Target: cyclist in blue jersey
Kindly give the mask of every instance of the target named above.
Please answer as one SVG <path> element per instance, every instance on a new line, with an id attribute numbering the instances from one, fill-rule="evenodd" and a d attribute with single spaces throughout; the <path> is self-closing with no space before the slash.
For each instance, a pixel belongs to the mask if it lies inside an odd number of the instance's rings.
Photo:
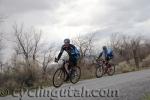
<path id="1" fill-rule="evenodd" d="M 113 51 L 110 47 L 109 49 L 105 46 L 104 45 L 102 49 L 104 50 L 100 53 L 100 54 L 98 58 L 98 59 L 102 57 L 103 56 L 106 61 L 109 62 L 112 58 L 113 60 L 114 54 L 113 56 Z"/>
<path id="2" fill-rule="evenodd" d="M 79 59 L 80 55 L 79 51 L 78 50 L 74 45 L 70 44 L 70 39 L 66 39 L 65 38 L 64 43 L 61 48 L 60 53 L 59 53 L 57 58 L 55 58 L 55 62 L 58 62 L 62 55 L 65 50 L 68 54 L 69 56 L 69 64 L 67 70 L 69 73 L 70 67 L 74 67 L 77 66 L 77 63 Z"/>

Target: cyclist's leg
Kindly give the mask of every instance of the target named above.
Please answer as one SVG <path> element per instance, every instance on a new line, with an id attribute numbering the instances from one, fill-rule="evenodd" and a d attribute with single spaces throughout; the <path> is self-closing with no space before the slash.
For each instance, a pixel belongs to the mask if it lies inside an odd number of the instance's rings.
<path id="1" fill-rule="evenodd" d="M 76 57 L 73 61 L 73 67 L 76 67 L 77 65 L 77 61 Z"/>
<path id="2" fill-rule="evenodd" d="M 76 56 L 72 56 L 71 58 L 70 56 L 70 67 L 74 67 L 77 66 L 77 60 Z"/>
<path id="3" fill-rule="evenodd" d="M 69 67 L 70 67 L 71 70 L 70 71 L 71 78 L 74 78 L 76 76 L 76 72 L 77 60 L 76 58 L 73 58 L 71 62 Z"/>
<path id="4" fill-rule="evenodd" d="M 66 76 L 67 74 L 65 81 L 67 82 L 69 80 L 70 68 L 71 59 L 69 57 L 69 59 L 66 64 L 65 68 L 67 72 L 67 73 Z"/>
<path id="5" fill-rule="evenodd" d="M 106 64 L 107 65 L 109 61 L 109 57 L 108 56 L 105 58 Z"/>
<path id="6" fill-rule="evenodd" d="M 69 61 L 68 70 L 69 71 L 71 71 L 69 70 L 77 65 L 77 59 L 74 57 L 70 57 Z"/>
<path id="7" fill-rule="evenodd" d="M 68 81 L 70 77 L 70 74 L 71 70 L 70 72 L 72 65 L 72 61 L 73 60 L 69 59 L 67 69 L 68 70 L 67 75 L 65 81 L 67 82 Z"/>
<path id="8" fill-rule="evenodd" d="M 107 67 L 110 68 L 111 67 L 110 60 L 112 60 L 112 58 L 110 57 L 108 57 L 107 62 Z"/>
<path id="9" fill-rule="evenodd" d="M 78 59 L 74 56 L 73 56 L 70 61 L 70 66 L 69 66 L 71 70 L 71 73 L 74 72 L 75 68 L 77 65 L 77 63 Z"/>
<path id="10" fill-rule="evenodd" d="M 108 56 L 106 59 L 105 57 L 106 65 L 105 73 L 108 72 L 108 71 L 111 67 L 110 61 L 112 58 Z"/>

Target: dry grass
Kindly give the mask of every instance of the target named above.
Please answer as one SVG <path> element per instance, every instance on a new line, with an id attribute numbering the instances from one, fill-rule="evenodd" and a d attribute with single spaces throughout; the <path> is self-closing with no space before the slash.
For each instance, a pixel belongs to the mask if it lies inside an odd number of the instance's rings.
<path id="1" fill-rule="evenodd" d="M 42 70 L 38 65 L 32 64 L 30 67 L 30 68 L 25 65 L 27 64 L 22 63 L 18 63 L 14 68 L 10 70 L 6 70 L 4 73 L 0 73 L 0 88 L 7 88 L 10 92 L 17 88 L 33 88 L 47 86 L 52 86 L 52 78 L 56 69 L 54 68 L 49 68 L 47 69 L 47 73 L 43 74 L 42 71 Z M 96 77 L 95 74 L 95 66 L 94 64 L 86 63 L 81 63 L 77 65 L 81 68 L 81 80 L 87 79 L 91 79 Z M 125 62 L 123 62 L 117 65 L 116 68 L 116 73 L 125 73 L 134 71 L 138 70 L 132 62 L 135 62 L 133 61 L 129 61 L 132 63 L 128 64 Z M 142 70 L 145 67 L 149 67 L 150 65 L 150 56 L 143 60 L 143 62 L 139 64 L 142 65 Z M 144 99 L 147 100 L 149 99 Z"/>
<path id="2" fill-rule="evenodd" d="M 86 79 L 90 79 L 95 77 L 95 68 L 93 64 L 81 63 L 77 65 L 79 65 L 80 66 L 81 70 L 81 80 Z"/>
<path id="3" fill-rule="evenodd" d="M 49 79 L 49 74 L 47 74 L 43 75 L 42 70 L 38 65 L 35 65 L 33 64 L 29 67 L 24 64 L 16 64 L 18 65 L 14 67 L 14 68 L 10 70 L 6 70 L 4 73 L 0 73 L 1 74 L 0 77 L 0 88 L 3 88 L 8 89 L 10 94 L 11 94 L 14 89 L 27 88 L 33 88 L 45 86 L 50 86 L 52 82 L 51 81 L 51 76 Z"/>
<path id="4" fill-rule="evenodd" d="M 134 66 L 132 66 L 126 63 L 123 63 L 119 64 L 116 68 L 116 73 L 125 73 L 135 71 L 138 69 Z"/>
<path id="5" fill-rule="evenodd" d="M 150 100 L 150 94 L 146 94 L 146 96 L 145 94 L 142 100 Z"/>
<path id="6" fill-rule="evenodd" d="M 144 59 L 142 63 L 142 67 L 150 67 L 150 55 L 145 59 Z"/>

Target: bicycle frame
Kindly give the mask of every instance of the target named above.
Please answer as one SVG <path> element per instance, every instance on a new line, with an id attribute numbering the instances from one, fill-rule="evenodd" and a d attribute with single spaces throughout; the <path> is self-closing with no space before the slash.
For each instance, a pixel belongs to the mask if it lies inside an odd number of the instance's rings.
<path id="1" fill-rule="evenodd" d="M 103 59 L 99 59 L 101 60 L 96 60 L 97 64 L 103 67 L 103 69 L 105 72 L 106 73 L 108 69 L 108 66 L 105 64 L 108 63 L 108 64 L 110 63 L 106 61 Z M 105 66 L 107 67 L 104 67 Z"/>
<path id="2" fill-rule="evenodd" d="M 63 61 L 63 65 L 62 63 L 61 68 L 66 74 L 68 74 L 67 70 L 65 66 L 65 64 L 70 63 L 64 59 L 59 59 Z"/>
<path id="3" fill-rule="evenodd" d="M 106 64 L 106 61 L 102 59 L 98 60 L 96 60 L 96 64 L 101 65 Z"/>
<path id="4" fill-rule="evenodd" d="M 75 71 L 79 72 L 77 76 L 78 77 L 74 77 L 74 73 L 72 73 L 73 71 L 71 66 L 71 72 L 70 69 L 68 73 L 67 70 L 65 66 L 65 64 L 69 63 L 69 62 L 63 59 L 62 60 L 63 62 L 60 68 L 58 68 L 54 74 L 53 79 L 53 85 L 57 88 L 61 86 L 65 80 L 67 80 L 69 78 L 71 83 L 75 84 L 76 83 L 78 82 L 80 78 L 81 72 L 80 68 L 77 66 L 75 70 Z M 63 81 L 61 79 L 61 83 L 58 84 L 54 83 L 58 81 L 57 80 L 55 82 L 55 75 L 56 75 L 58 74 L 58 76 L 60 76 L 65 75 L 63 77 Z M 56 76 L 56 80 L 57 79 L 57 76 Z"/>

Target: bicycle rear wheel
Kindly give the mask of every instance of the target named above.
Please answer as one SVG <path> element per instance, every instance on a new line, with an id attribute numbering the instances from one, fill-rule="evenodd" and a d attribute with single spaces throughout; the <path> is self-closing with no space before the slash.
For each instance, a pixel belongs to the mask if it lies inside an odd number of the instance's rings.
<path id="1" fill-rule="evenodd" d="M 81 75 L 81 71 L 80 67 L 77 66 L 71 69 L 70 79 L 71 83 L 76 84 L 79 80 Z"/>
<path id="2" fill-rule="evenodd" d="M 65 73 L 62 68 L 59 68 L 59 70 L 58 68 L 54 74 L 53 79 L 53 86 L 57 88 L 61 86 L 63 84 L 65 77 Z"/>
<path id="3" fill-rule="evenodd" d="M 115 71 L 115 65 L 113 64 L 112 63 L 110 68 L 108 68 L 107 73 L 110 77 L 111 76 L 114 75 Z"/>

